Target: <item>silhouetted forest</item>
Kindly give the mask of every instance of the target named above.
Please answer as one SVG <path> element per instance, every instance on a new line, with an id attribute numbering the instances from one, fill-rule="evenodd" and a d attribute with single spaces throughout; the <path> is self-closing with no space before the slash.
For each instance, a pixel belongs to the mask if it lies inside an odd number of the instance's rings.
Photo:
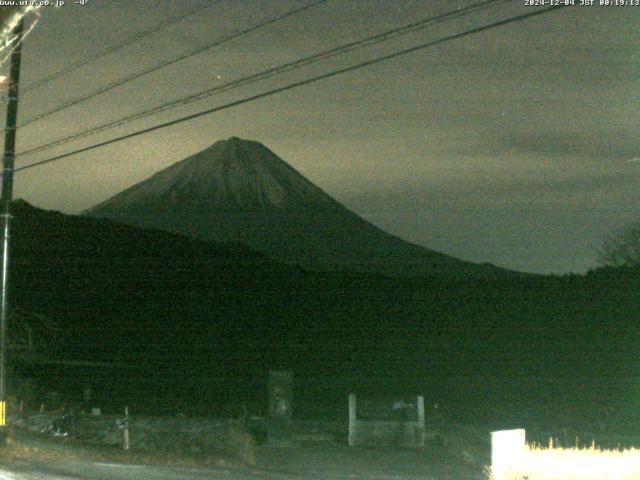
<path id="1" fill-rule="evenodd" d="M 21 363 L 20 357 L 11 359 L 19 374 L 36 378 L 43 388 L 55 388 L 73 398 L 88 382 L 102 402 L 116 406 L 130 404 L 140 409 L 216 414 L 235 411 L 243 405 L 258 412 L 262 406 L 267 369 L 291 369 L 296 377 L 296 413 L 301 416 L 335 415 L 345 410 L 347 393 L 420 392 L 428 402 L 438 402 L 451 417 L 522 422 L 529 419 L 595 418 L 612 408 L 626 415 L 638 410 L 640 397 L 639 269 L 607 267 L 584 275 L 551 276 L 503 274 L 482 278 L 436 276 L 418 279 L 402 279 L 345 272 L 320 273 L 280 264 L 242 245 L 206 243 L 155 230 L 143 230 L 115 223 L 42 211 L 20 201 L 15 203 L 11 272 L 11 302 L 25 310 L 45 315 L 64 330 L 59 344 L 49 346 L 49 357 L 118 363 L 112 368 L 70 367 Z"/>

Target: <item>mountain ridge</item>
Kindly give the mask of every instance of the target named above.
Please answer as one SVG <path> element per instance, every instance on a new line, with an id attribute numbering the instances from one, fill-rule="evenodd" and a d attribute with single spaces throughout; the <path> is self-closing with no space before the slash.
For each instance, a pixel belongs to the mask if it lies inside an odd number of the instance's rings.
<path id="1" fill-rule="evenodd" d="M 156 173 L 150 177 L 83 212 L 87 216 L 102 217 L 142 227 L 158 228 L 204 240 L 241 242 L 278 260 L 316 270 L 353 270 L 397 276 L 420 276 L 436 274 L 491 274 L 508 271 L 491 265 L 468 262 L 408 242 L 388 233 L 367 221 L 338 202 L 262 144 L 232 137 L 221 141 Z"/>

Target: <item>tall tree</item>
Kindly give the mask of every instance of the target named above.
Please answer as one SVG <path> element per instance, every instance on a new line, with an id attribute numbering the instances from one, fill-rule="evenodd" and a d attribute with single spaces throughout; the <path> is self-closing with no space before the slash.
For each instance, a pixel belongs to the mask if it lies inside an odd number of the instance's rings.
<path id="1" fill-rule="evenodd" d="M 608 237 L 604 242 L 598 253 L 599 255 L 599 263 L 603 266 L 612 266 L 616 267 L 625 266 L 640 266 L 640 222 L 634 222 L 625 227 L 618 232 Z"/>

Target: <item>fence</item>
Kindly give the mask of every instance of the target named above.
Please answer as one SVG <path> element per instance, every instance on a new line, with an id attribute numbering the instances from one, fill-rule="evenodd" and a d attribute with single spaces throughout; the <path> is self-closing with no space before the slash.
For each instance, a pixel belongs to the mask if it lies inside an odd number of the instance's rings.
<path id="1" fill-rule="evenodd" d="M 416 408 L 412 415 L 413 418 L 398 419 L 386 418 L 359 418 L 357 411 L 357 398 L 355 394 L 349 394 L 349 428 L 348 441 L 350 446 L 388 446 L 423 447 L 425 434 L 425 419 L 424 400 L 422 396 L 416 397 Z"/>

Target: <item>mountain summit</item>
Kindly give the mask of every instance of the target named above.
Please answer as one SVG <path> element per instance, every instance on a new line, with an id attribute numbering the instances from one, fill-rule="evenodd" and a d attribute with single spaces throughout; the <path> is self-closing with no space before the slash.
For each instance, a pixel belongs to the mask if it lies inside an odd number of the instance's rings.
<path id="1" fill-rule="evenodd" d="M 233 137 L 225 141 L 220 141 L 208 148 L 173 165 L 84 212 L 87 216 L 102 217 L 142 227 L 158 228 L 204 240 L 227 241 L 240 241 L 277 259 L 319 270 L 354 270 L 404 276 L 487 272 L 494 269 L 456 259 L 406 242 L 381 230 L 349 210 L 312 183 L 262 144 Z"/>
<path id="2" fill-rule="evenodd" d="M 193 209 L 245 212 L 269 212 L 326 207 L 337 203 L 260 143 L 247 141 L 233 137 L 228 140 L 219 142 L 200 152 L 159 172 L 147 180 L 136 185 L 91 209 L 88 213 L 105 213 L 139 208 L 143 204 L 147 207 L 153 206 L 161 210 L 166 207 L 170 210 L 176 209 L 187 214 Z"/>

